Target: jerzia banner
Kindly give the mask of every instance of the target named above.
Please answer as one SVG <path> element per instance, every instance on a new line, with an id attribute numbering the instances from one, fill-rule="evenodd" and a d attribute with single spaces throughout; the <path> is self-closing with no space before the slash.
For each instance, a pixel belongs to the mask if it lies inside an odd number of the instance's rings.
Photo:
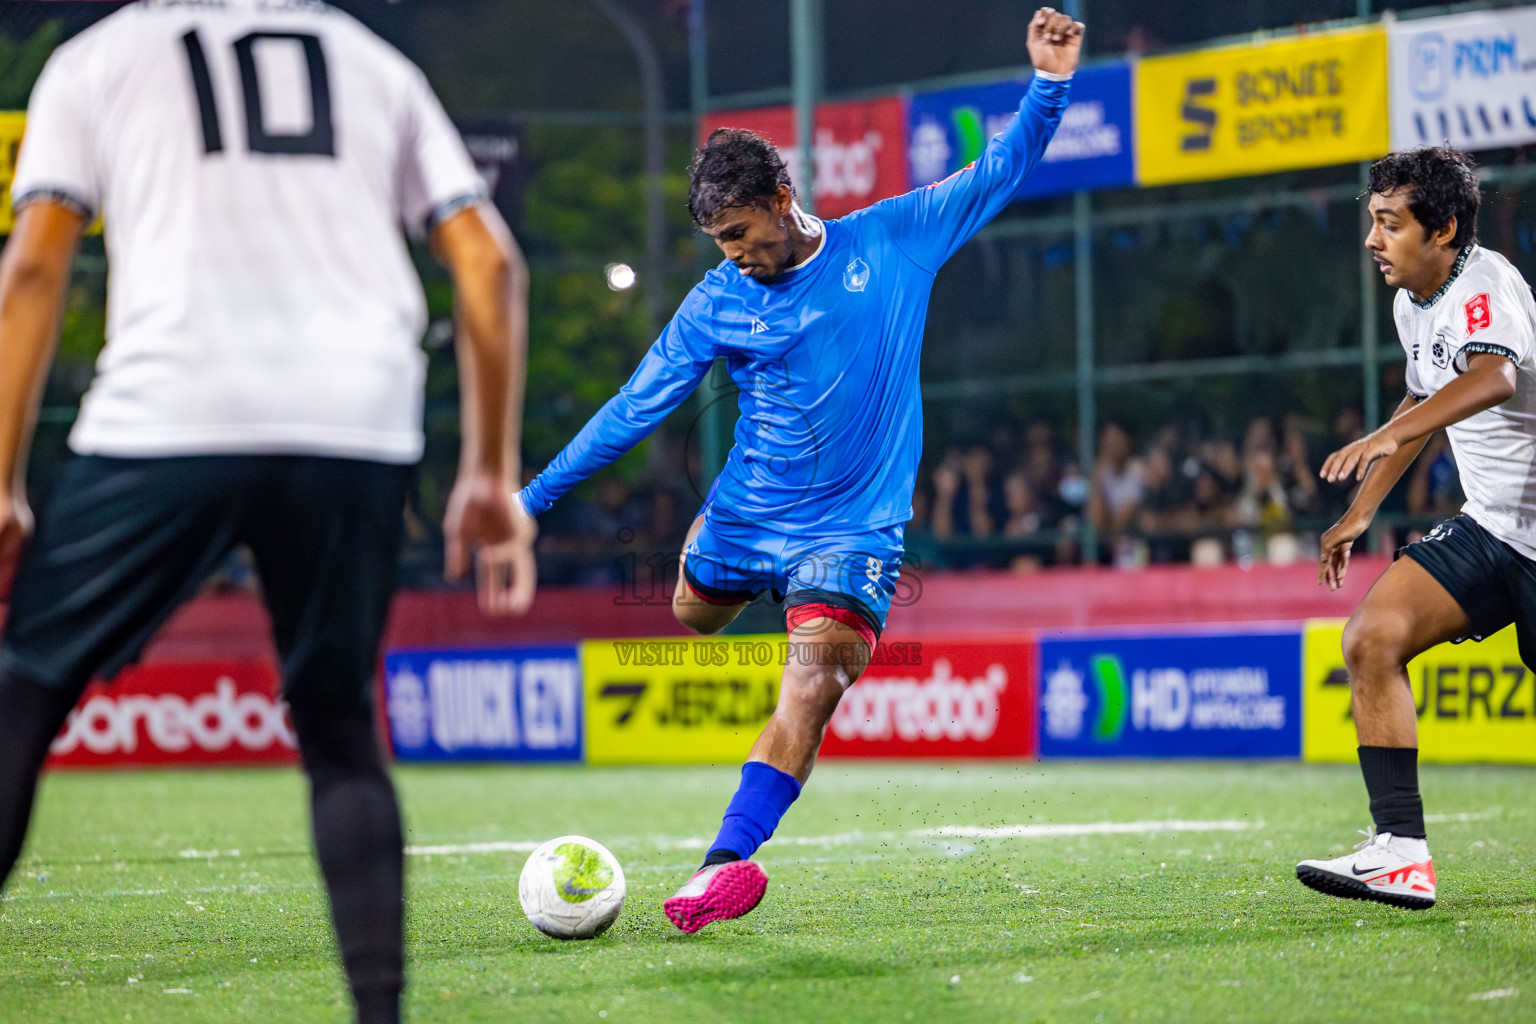
<path id="1" fill-rule="evenodd" d="M 1417 714 L 1420 760 L 1430 762 L 1536 763 L 1536 677 L 1520 659 L 1513 626 L 1479 643 L 1443 644 L 1421 655 L 1408 665 L 1409 683 Z M 1306 623 L 1304 670 L 1306 716 L 1304 755 L 1307 760 L 1355 762 L 1358 743 L 1351 714 L 1349 676 L 1342 657 L 1343 620 L 1314 620 Z"/>

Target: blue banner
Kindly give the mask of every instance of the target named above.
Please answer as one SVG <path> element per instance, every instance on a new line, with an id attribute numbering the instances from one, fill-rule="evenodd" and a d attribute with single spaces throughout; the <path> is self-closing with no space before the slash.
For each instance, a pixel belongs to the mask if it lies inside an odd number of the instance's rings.
<path id="1" fill-rule="evenodd" d="M 582 675 L 576 646 L 565 645 L 476 650 L 412 650 L 390 653 L 385 660 L 386 709 L 395 756 L 402 761 L 482 760 L 581 761 L 583 753 Z"/>
<path id="2" fill-rule="evenodd" d="M 1301 748 L 1301 634 L 1298 628 L 1281 631 L 1161 635 L 1100 634 L 1041 640 L 1040 740 L 1042 757 L 1300 757 Z"/>
<path id="3" fill-rule="evenodd" d="M 1016 194 L 1019 199 L 1065 194 L 1075 190 L 1131 186 L 1135 179 L 1130 65 L 1118 63 L 1079 69 L 1072 82 L 1069 106 L 1042 160 Z M 918 94 L 910 99 L 908 158 L 912 187 L 919 188 L 948 176 L 976 159 L 990 139 L 1003 130 L 1016 113 L 1029 81 L 1022 80 Z"/>

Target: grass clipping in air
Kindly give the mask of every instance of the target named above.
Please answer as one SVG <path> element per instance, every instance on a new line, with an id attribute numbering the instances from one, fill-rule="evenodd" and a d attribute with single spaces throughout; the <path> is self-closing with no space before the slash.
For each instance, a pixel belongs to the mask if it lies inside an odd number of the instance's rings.
<path id="1" fill-rule="evenodd" d="M 1441 1021 L 1536 1020 L 1536 821 L 1529 768 L 1426 767 L 1432 842 L 1441 885 L 1439 905 L 1421 914 L 1323 897 L 1294 881 L 1295 860 L 1347 852 L 1366 822 L 1364 793 L 1355 767 L 1276 764 L 937 765 L 824 763 L 760 859 L 773 877 L 764 903 L 750 916 L 683 937 L 664 920 L 659 907 L 696 865 L 738 777 L 737 768 L 411 768 L 398 771 L 409 834 L 410 1019 L 446 1024 L 488 1021 L 1132 1021 L 1329 1021 L 1392 1016 Z M 30 846 L 0 903 L 0 1020 L 11 1022 L 348 1021 L 350 1012 L 308 840 L 303 781 L 294 770 L 53 774 L 44 785 Z M 591 835 L 615 851 L 630 878 L 627 908 L 609 933 L 591 942 L 559 943 L 534 931 L 517 908 L 516 878 L 532 845 L 565 832 Z M 997 825 L 1183 822 L 1187 826 L 1080 833 L 973 834 Z"/>

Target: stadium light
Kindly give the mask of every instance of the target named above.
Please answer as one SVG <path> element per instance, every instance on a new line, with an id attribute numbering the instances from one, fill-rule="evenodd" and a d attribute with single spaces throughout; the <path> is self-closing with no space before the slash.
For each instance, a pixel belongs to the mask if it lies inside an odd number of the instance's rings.
<path id="1" fill-rule="evenodd" d="M 606 282 L 610 289 L 617 292 L 626 291 L 634 287 L 637 280 L 636 272 L 631 266 L 625 263 L 620 262 L 607 264 L 604 270 Z"/>

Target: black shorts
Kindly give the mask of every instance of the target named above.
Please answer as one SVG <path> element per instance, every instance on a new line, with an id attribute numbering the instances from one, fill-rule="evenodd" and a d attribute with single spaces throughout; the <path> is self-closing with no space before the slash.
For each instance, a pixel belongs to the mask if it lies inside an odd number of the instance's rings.
<path id="1" fill-rule="evenodd" d="M 324 457 L 236 455 L 153 458 L 75 457 L 63 469 L 19 564 L 0 651 L 0 672 L 20 674 L 38 684 L 77 693 L 93 678 L 109 679 L 137 657 L 153 634 L 239 543 L 249 547 L 256 565 L 282 665 L 285 696 L 290 702 L 345 709 L 369 702 L 382 631 L 395 584 L 410 467 Z"/>
<path id="2" fill-rule="evenodd" d="M 1468 634 L 1458 640 L 1481 640 L 1515 623 L 1521 660 L 1536 671 L 1536 563 L 1510 547 L 1469 516 L 1462 514 L 1438 523 L 1427 536 L 1399 550 L 1399 556 L 1412 559 L 1432 575 L 1464 611 L 1471 625 Z"/>

